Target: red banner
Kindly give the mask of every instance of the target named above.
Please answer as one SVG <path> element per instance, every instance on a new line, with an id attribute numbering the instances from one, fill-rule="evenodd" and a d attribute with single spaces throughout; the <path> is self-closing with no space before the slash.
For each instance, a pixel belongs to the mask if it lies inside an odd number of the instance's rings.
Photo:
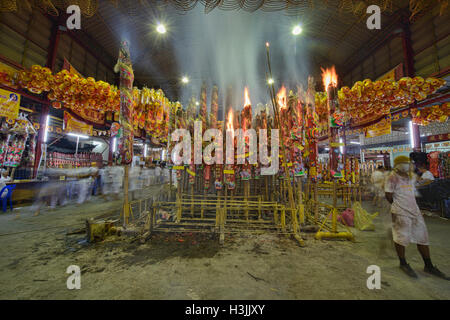
<path id="1" fill-rule="evenodd" d="M 85 120 L 87 120 L 92 123 L 94 123 L 100 125 L 104 125 L 105 123 L 105 114 L 92 109 L 82 109 L 78 112 L 74 110 L 70 111 L 74 113 Z"/>
<path id="2" fill-rule="evenodd" d="M 429 136 L 427 138 L 427 142 L 433 142 L 446 141 L 450 140 L 450 133 L 446 134 L 444 134 Z"/>
<path id="3" fill-rule="evenodd" d="M 65 57 L 64 60 L 63 65 L 63 69 L 67 70 L 71 73 L 73 74 L 77 74 L 79 77 L 84 78 L 68 61 L 68 59 L 67 61 Z"/>

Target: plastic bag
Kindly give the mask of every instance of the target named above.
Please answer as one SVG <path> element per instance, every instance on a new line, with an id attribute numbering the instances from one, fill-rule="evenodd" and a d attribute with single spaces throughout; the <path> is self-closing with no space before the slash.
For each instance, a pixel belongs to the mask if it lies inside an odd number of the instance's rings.
<path id="1" fill-rule="evenodd" d="M 347 208 L 338 218 L 338 222 L 342 223 L 350 227 L 354 227 L 354 211 L 351 209 Z"/>
<path id="2" fill-rule="evenodd" d="M 363 231 L 373 231 L 375 230 L 375 226 L 373 222 L 373 220 L 380 214 L 377 212 L 373 214 L 369 214 L 366 210 L 364 210 L 359 202 L 357 202 L 353 204 L 352 208 L 354 212 L 354 224 L 357 229 Z"/>

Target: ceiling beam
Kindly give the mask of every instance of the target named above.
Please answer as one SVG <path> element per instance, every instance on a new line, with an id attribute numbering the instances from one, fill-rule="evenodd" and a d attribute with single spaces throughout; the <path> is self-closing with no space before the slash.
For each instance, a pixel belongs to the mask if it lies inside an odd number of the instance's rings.
<path id="1" fill-rule="evenodd" d="M 358 65 L 360 64 L 376 50 L 380 46 L 385 43 L 387 39 L 391 37 L 396 28 L 401 26 L 400 24 L 402 17 L 404 13 L 403 8 L 395 13 L 393 17 L 388 26 L 384 27 L 382 31 L 377 32 L 377 33 L 370 41 L 365 43 L 352 55 L 348 58 L 344 64 L 346 67 L 346 71 L 343 76 L 345 76 L 350 72 Z"/>

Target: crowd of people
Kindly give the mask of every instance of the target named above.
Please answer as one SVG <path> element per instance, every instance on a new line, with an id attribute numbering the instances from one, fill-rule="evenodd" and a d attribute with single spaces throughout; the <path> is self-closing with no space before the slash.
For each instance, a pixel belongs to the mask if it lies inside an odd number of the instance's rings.
<path id="1" fill-rule="evenodd" d="M 48 168 L 44 173 L 44 181 L 39 190 L 31 208 L 35 215 L 39 214 L 42 207 L 48 204 L 52 210 L 57 206 L 64 206 L 68 204 L 82 204 L 88 200 L 93 196 L 101 196 L 108 200 L 118 199 L 123 195 L 124 179 L 124 166 L 108 166 L 101 169 L 96 168 L 60 169 Z M 131 199 L 139 198 L 144 190 L 152 185 L 167 183 L 169 180 L 169 170 L 160 166 L 156 166 L 149 168 L 140 165 L 129 168 L 128 190 Z M 2 181 L 0 178 L 0 188 Z"/>

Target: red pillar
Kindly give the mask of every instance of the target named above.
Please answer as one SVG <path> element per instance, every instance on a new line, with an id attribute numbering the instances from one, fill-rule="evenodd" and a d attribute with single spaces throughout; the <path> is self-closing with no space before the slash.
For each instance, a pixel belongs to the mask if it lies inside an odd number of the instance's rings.
<path id="1" fill-rule="evenodd" d="M 49 111 L 49 107 L 47 104 L 43 105 L 42 105 L 40 121 L 40 127 L 38 133 L 37 144 L 36 142 L 35 160 L 33 170 L 33 178 L 36 178 L 37 172 L 37 171 L 41 157 L 43 141 L 45 133 L 46 127 L 46 122 Z"/>
<path id="2" fill-rule="evenodd" d="M 112 166 L 113 158 L 113 151 L 114 137 L 110 137 L 109 149 L 108 158 L 108 165 L 111 166 Z"/>
<path id="3" fill-rule="evenodd" d="M 402 36 L 403 55 L 404 57 L 404 63 L 405 75 L 409 77 L 415 77 L 414 58 L 414 54 L 412 46 L 411 33 L 409 19 L 405 16 L 402 22 L 403 33 Z M 414 139 L 413 152 L 422 152 L 421 148 L 420 133 L 419 126 L 415 124 L 412 125 L 412 130 L 411 134 L 413 135 Z M 416 105 L 416 103 L 413 104 Z"/>
<path id="4" fill-rule="evenodd" d="M 46 105 L 42 105 L 40 121 L 40 126 L 38 134 L 38 138 L 36 146 L 35 156 L 35 160 L 33 168 L 33 178 L 36 178 L 38 166 L 41 159 L 42 148 L 46 127 L 46 123 L 47 117 L 49 113 L 49 105 L 45 104 Z M 59 41 L 61 32 L 59 28 L 61 19 L 61 16 L 53 25 L 50 40 L 50 44 L 47 53 L 47 60 L 46 67 L 54 71 L 58 48 Z"/>
<path id="5" fill-rule="evenodd" d="M 53 23 L 53 25 L 50 40 L 50 44 L 47 53 L 47 61 L 46 66 L 52 70 L 53 71 L 54 71 L 58 48 L 61 32 L 60 28 L 59 28 L 61 24 L 61 17 L 59 17 L 59 19 Z"/>
<path id="6" fill-rule="evenodd" d="M 415 75 L 414 62 L 414 54 L 412 46 L 411 33 L 409 19 L 405 17 L 403 21 L 402 22 L 402 27 L 403 31 L 402 36 L 402 41 L 404 61 L 404 67 L 406 76 L 410 77 L 414 77 Z"/>

